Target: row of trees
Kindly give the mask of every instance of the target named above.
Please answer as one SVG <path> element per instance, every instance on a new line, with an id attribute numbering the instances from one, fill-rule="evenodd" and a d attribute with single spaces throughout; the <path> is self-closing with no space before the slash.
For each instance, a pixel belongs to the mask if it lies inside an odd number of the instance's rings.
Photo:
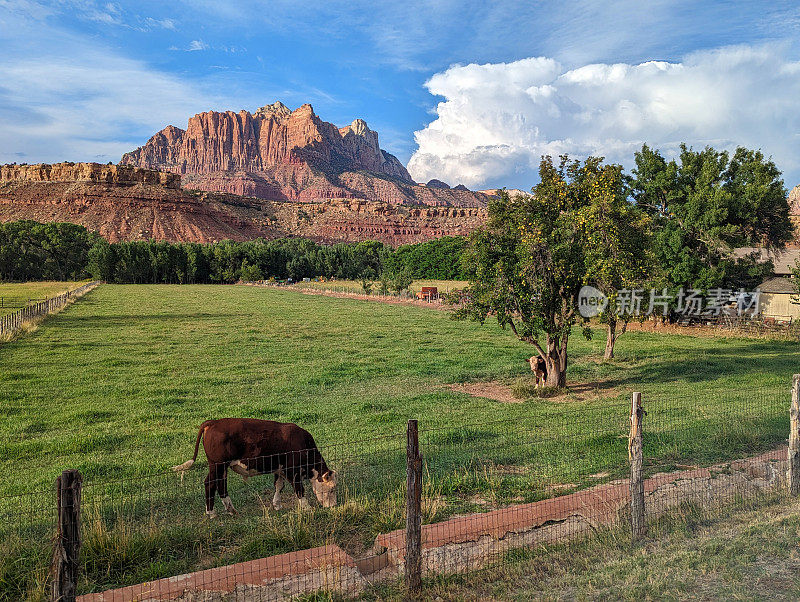
<path id="1" fill-rule="evenodd" d="M 396 283 L 412 278 L 458 279 L 463 277 L 460 259 L 466 239 L 449 237 L 394 249 L 374 240 L 348 244 L 323 245 L 304 239 L 259 240 L 244 242 L 225 241 L 209 244 L 138 241 L 111 243 L 77 225 L 66 223 L 42 224 L 31 220 L 0 224 L 0 279 L 13 281 L 82 279 L 89 277 L 117 283 L 231 283 L 241 280 L 259 280 L 269 278 L 300 280 L 305 277 L 380 280 Z"/>
<path id="2" fill-rule="evenodd" d="M 456 279 L 463 277 L 460 259 L 465 243 L 465 239 L 447 238 L 393 248 L 377 241 L 324 245 L 305 239 L 258 240 L 243 242 L 224 241 L 212 244 L 170 243 L 143 241 L 123 242 L 111 244 L 101 242 L 90 249 L 87 269 L 93 277 L 111 282 L 126 283 L 232 283 L 240 280 L 252 281 L 270 278 L 296 280 L 319 277 L 358 280 L 373 280 L 382 278 L 395 278 L 395 274 L 407 274 L 414 278 L 441 278 Z"/>
<path id="3" fill-rule="evenodd" d="M 613 357 L 615 340 L 624 331 L 631 314 L 618 315 L 616 292 L 622 289 L 710 289 L 716 287 L 752 289 L 773 271 L 772 264 L 758 264 L 753 257 L 735 258 L 732 252 L 735 247 L 750 246 L 782 247 L 793 237 L 786 192 L 777 167 L 759 152 L 740 148 L 732 155 L 709 148 L 697 152 L 683 145 L 678 160 L 667 161 L 660 153 L 645 146 L 635 156 L 635 170 L 628 176 L 619 165 L 604 164 L 601 158 L 591 157 L 581 163 L 562 156 L 558 163 L 545 156 L 540 163 L 540 181 L 530 196 L 509 197 L 505 192 L 490 205 L 487 225 L 472 234 L 463 259 L 470 284 L 456 318 L 482 321 L 492 315 L 519 338 L 532 344 L 548 366 L 548 386 L 565 386 L 568 341 L 574 325 L 582 322 L 585 336 L 592 336 L 587 321 L 578 314 L 578 294 L 583 285 L 593 285 L 609 298 L 608 308 L 599 316 L 607 326 L 606 358 Z"/>
<path id="4" fill-rule="evenodd" d="M 78 280 L 86 277 L 90 249 L 102 239 L 98 235 L 91 233 L 81 226 L 68 223 L 41 223 L 30 221 L 18 221 L 4 224 L 0 223 L 0 280 L 20 281 L 43 280 Z"/>

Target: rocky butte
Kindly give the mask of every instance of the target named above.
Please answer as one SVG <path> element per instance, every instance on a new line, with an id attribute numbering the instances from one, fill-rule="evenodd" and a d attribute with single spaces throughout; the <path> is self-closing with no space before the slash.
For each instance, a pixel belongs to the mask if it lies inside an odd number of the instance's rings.
<path id="1" fill-rule="evenodd" d="M 320 119 L 308 103 L 292 111 L 278 101 L 251 113 L 247 111 L 205 112 L 191 117 L 185 130 L 170 125 L 151 137 L 145 145 L 122 156 L 121 164 L 182 174 L 182 183 L 185 188 L 236 194 L 271 200 L 316 202 L 332 199 L 360 199 L 398 205 L 402 204 L 436 206 L 486 207 L 488 195 L 470 191 L 461 185 L 453 188 L 434 180 L 426 186 L 416 184 L 400 161 L 380 148 L 378 134 L 359 118 L 341 129 Z"/>

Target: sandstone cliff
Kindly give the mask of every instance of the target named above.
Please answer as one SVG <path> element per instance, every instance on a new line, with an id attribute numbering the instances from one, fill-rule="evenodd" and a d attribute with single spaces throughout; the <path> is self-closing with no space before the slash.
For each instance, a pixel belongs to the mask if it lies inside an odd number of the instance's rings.
<path id="1" fill-rule="evenodd" d="M 179 189 L 181 184 L 181 177 L 174 174 L 147 169 L 117 165 L 106 165 L 95 163 L 76 163 L 67 162 L 56 164 L 16 165 L 18 164 L 0 165 L 0 184 L 12 182 L 100 182 L 122 186 L 141 184 L 155 184 L 171 189 Z"/>
<path id="2" fill-rule="evenodd" d="M 790 208 L 790 212 L 795 215 L 800 215 L 800 185 L 793 187 L 788 196 L 788 201 Z"/>
<path id="3" fill-rule="evenodd" d="M 342 128 L 321 120 L 307 103 L 292 112 L 280 102 L 260 108 L 253 114 L 246 111 L 204 112 L 191 117 L 185 130 L 170 125 L 153 136 L 144 146 L 124 155 L 121 160 L 122 164 L 173 172 L 184 175 L 183 184 L 186 188 L 254 196 L 265 199 L 311 201 L 342 198 L 354 198 L 398 204 L 417 203 L 444 206 L 486 206 L 487 196 L 464 189 L 452 190 L 447 187 L 435 189 L 416 185 L 400 161 L 380 148 L 378 134 L 359 118 Z"/>
<path id="4" fill-rule="evenodd" d="M 485 221 L 485 208 L 408 206 L 379 201 L 370 202 L 356 199 L 337 199 L 313 202 L 274 201 L 222 193 L 182 190 L 180 175 L 130 167 L 110 166 L 88 163 L 62 163 L 53 165 L 0 166 L 0 222 L 29 219 L 45 222 L 62 221 L 76 223 L 98 232 L 110 241 L 155 239 L 176 242 L 211 242 L 226 239 L 238 240 L 300 236 L 327 243 L 372 239 L 395 245 L 421 241 L 445 235 L 465 235 Z"/>
<path id="5" fill-rule="evenodd" d="M 796 248 L 800 246 L 800 185 L 796 185 L 790 192 L 788 196 L 788 200 L 790 211 L 790 217 L 795 226 L 795 239 L 793 243 L 789 245 Z"/>

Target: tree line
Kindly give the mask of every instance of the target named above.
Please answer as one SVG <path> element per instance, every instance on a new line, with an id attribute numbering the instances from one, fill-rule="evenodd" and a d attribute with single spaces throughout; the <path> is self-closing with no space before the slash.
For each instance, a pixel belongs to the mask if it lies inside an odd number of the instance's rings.
<path id="1" fill-rule="evenodd" d="M 233 283 L 240 280 L 251 281 L 273 278 L 281 280 L 324 277 L 357 280 L 404 279 L 462 279 L 464 275 L 460 259 L 466 239 L 450 237 L 394 248 L 376 241 L 327 245 L 300 238 L 238 242 L 228 240 L 209 244 L 144 241 L 109 242 L 80 226 L 67 223 L 39 223 L 32 220 L 0 224 L 0 279 L 10 281 L 53 280 L 77 280 L 90 277 L 113 283 Z"/>
<path id="2" fill-rule="evenodd" d="M 90 232 L 83 227 L 69 223 L 40 223 L 32 221 L 17 221 L 0 224 L 0 280 L 11 281 L 56 280 L 80 280 L 88 277 L 87 267 L 89 260 L 89 253 L 93 246 L 102 240 L 100 236 Z"/>

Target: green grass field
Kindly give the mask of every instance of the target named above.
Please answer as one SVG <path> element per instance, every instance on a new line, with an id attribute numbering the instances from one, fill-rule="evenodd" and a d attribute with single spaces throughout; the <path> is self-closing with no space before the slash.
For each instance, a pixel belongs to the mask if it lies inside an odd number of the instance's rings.
<path id="1" fill-rule="evenodd" d="M 46 281 L 44 282 L 9 283 L 0 283 L 0 316 L 15 312 L 28 303 L 29 300 L 42 300 L 48 297 L 53 297 L 81 286 L 85 282 L 70 282 Z"/>
<path id="2" fill-rule="evenodd" d="M 271 288 L 216 286 L 103 285 L 27 337 L 0 346 L 0 383 L 5 399 L 0 427 L 4 459 L 20 462 L 7 486 L 13 493 L 49 487 L 61 468 L 77 464 L 90 478 L 103 477 L 102 462 L 95 462 L 110 447 L 117 452 L 157 444 L 158 452 L 119 458 L 109 477 L 152 473 L 185 459 L 201 421 L 222 416 L 246 416 L 297 422 L 311 431 L 321 445 L 366 439 L 403 432 L 407 418 L 419 418 L 421 430 L 527 417 L 535 413 L 563 413 L 568 405 L 537 400 L 521 404 L 503 404 L 444 389 L 446 383 L 526 377 L 530 374 L 524 361 L 532 349 L 495 325 L 451 321 L 447 313 L 420 308 L 305 295 Z M 702 394 L 746 393 L 760 388 L 785 389 L 800 362 L 800 348 L 791 342 L 628 333 L 620 339 L 617 360 L 599 363 L 604 339 L 600 330 L 591 342 L 576 334 L 571 340 L 570 382 L 596 382 L 607 388 L 610 399 L 624 403 L 632 390 L 642 390 L 646 404 L 663 398 L 691 401 Z M 41 467 L 40 457 L 63 454 L 58 464 Z M 91 443 L 97 432 L 114 441 Z"/>
<path id="3" fill-rule="evenodd" d="M 766 450 L 786 439 L 790 379 L 800 364 L 796 342 L 629 333 L 619 339 L 617 360 L 602 363 L 603 332 L 588 342 L 577 333 L 571 340 L 570 392 L 556 401 L 535 398 L 512 405 L 453 391 L 447 384 L 480 381 L 512 382 L 531 376 L 525 360 L 532 349 L 492 324 L 453 322 L 447 313 L 426 308 L 308 295 L 284 289 L 236 286 L 102 285 L 22 338 L 0 345 L 0 459 L 6 467 L 4 490 L 0 511 L 13 519 L 0 535 L 7 564 L 0 564 L 0 592 L 39 592 L 46 560 L 24 540 L 49 536 L 53 481 L 63 468 L 80 468 L 85 480 L 85 592 L 336 541 L 348 550 L 368 546 L 376 534 L 403 525 L 405 420 L 419 418 L 422 450 L 426 460 L 425 521 L 553 495 L 554 483 L 566 491 L 597 482 L 597 474 L 622 475 L 626 465 L 627 406 L 631 390 L 641 390 L 648 411 L 646 453 L 650 472 L 683 463 L 707 463 Z M 208 524 L 202 513 L 203 462 L 181 483 L 168 468 L 190 457 L 198 425 L 206 418 L 244 416 L 295 422 L 312 432 L 331 465 L 340 471 L 343 504 L 334 510 L 276 514 L 263 511 L 261 493 L 272 480 L 231 478 L 232 496 L 242 515 Z"/>

